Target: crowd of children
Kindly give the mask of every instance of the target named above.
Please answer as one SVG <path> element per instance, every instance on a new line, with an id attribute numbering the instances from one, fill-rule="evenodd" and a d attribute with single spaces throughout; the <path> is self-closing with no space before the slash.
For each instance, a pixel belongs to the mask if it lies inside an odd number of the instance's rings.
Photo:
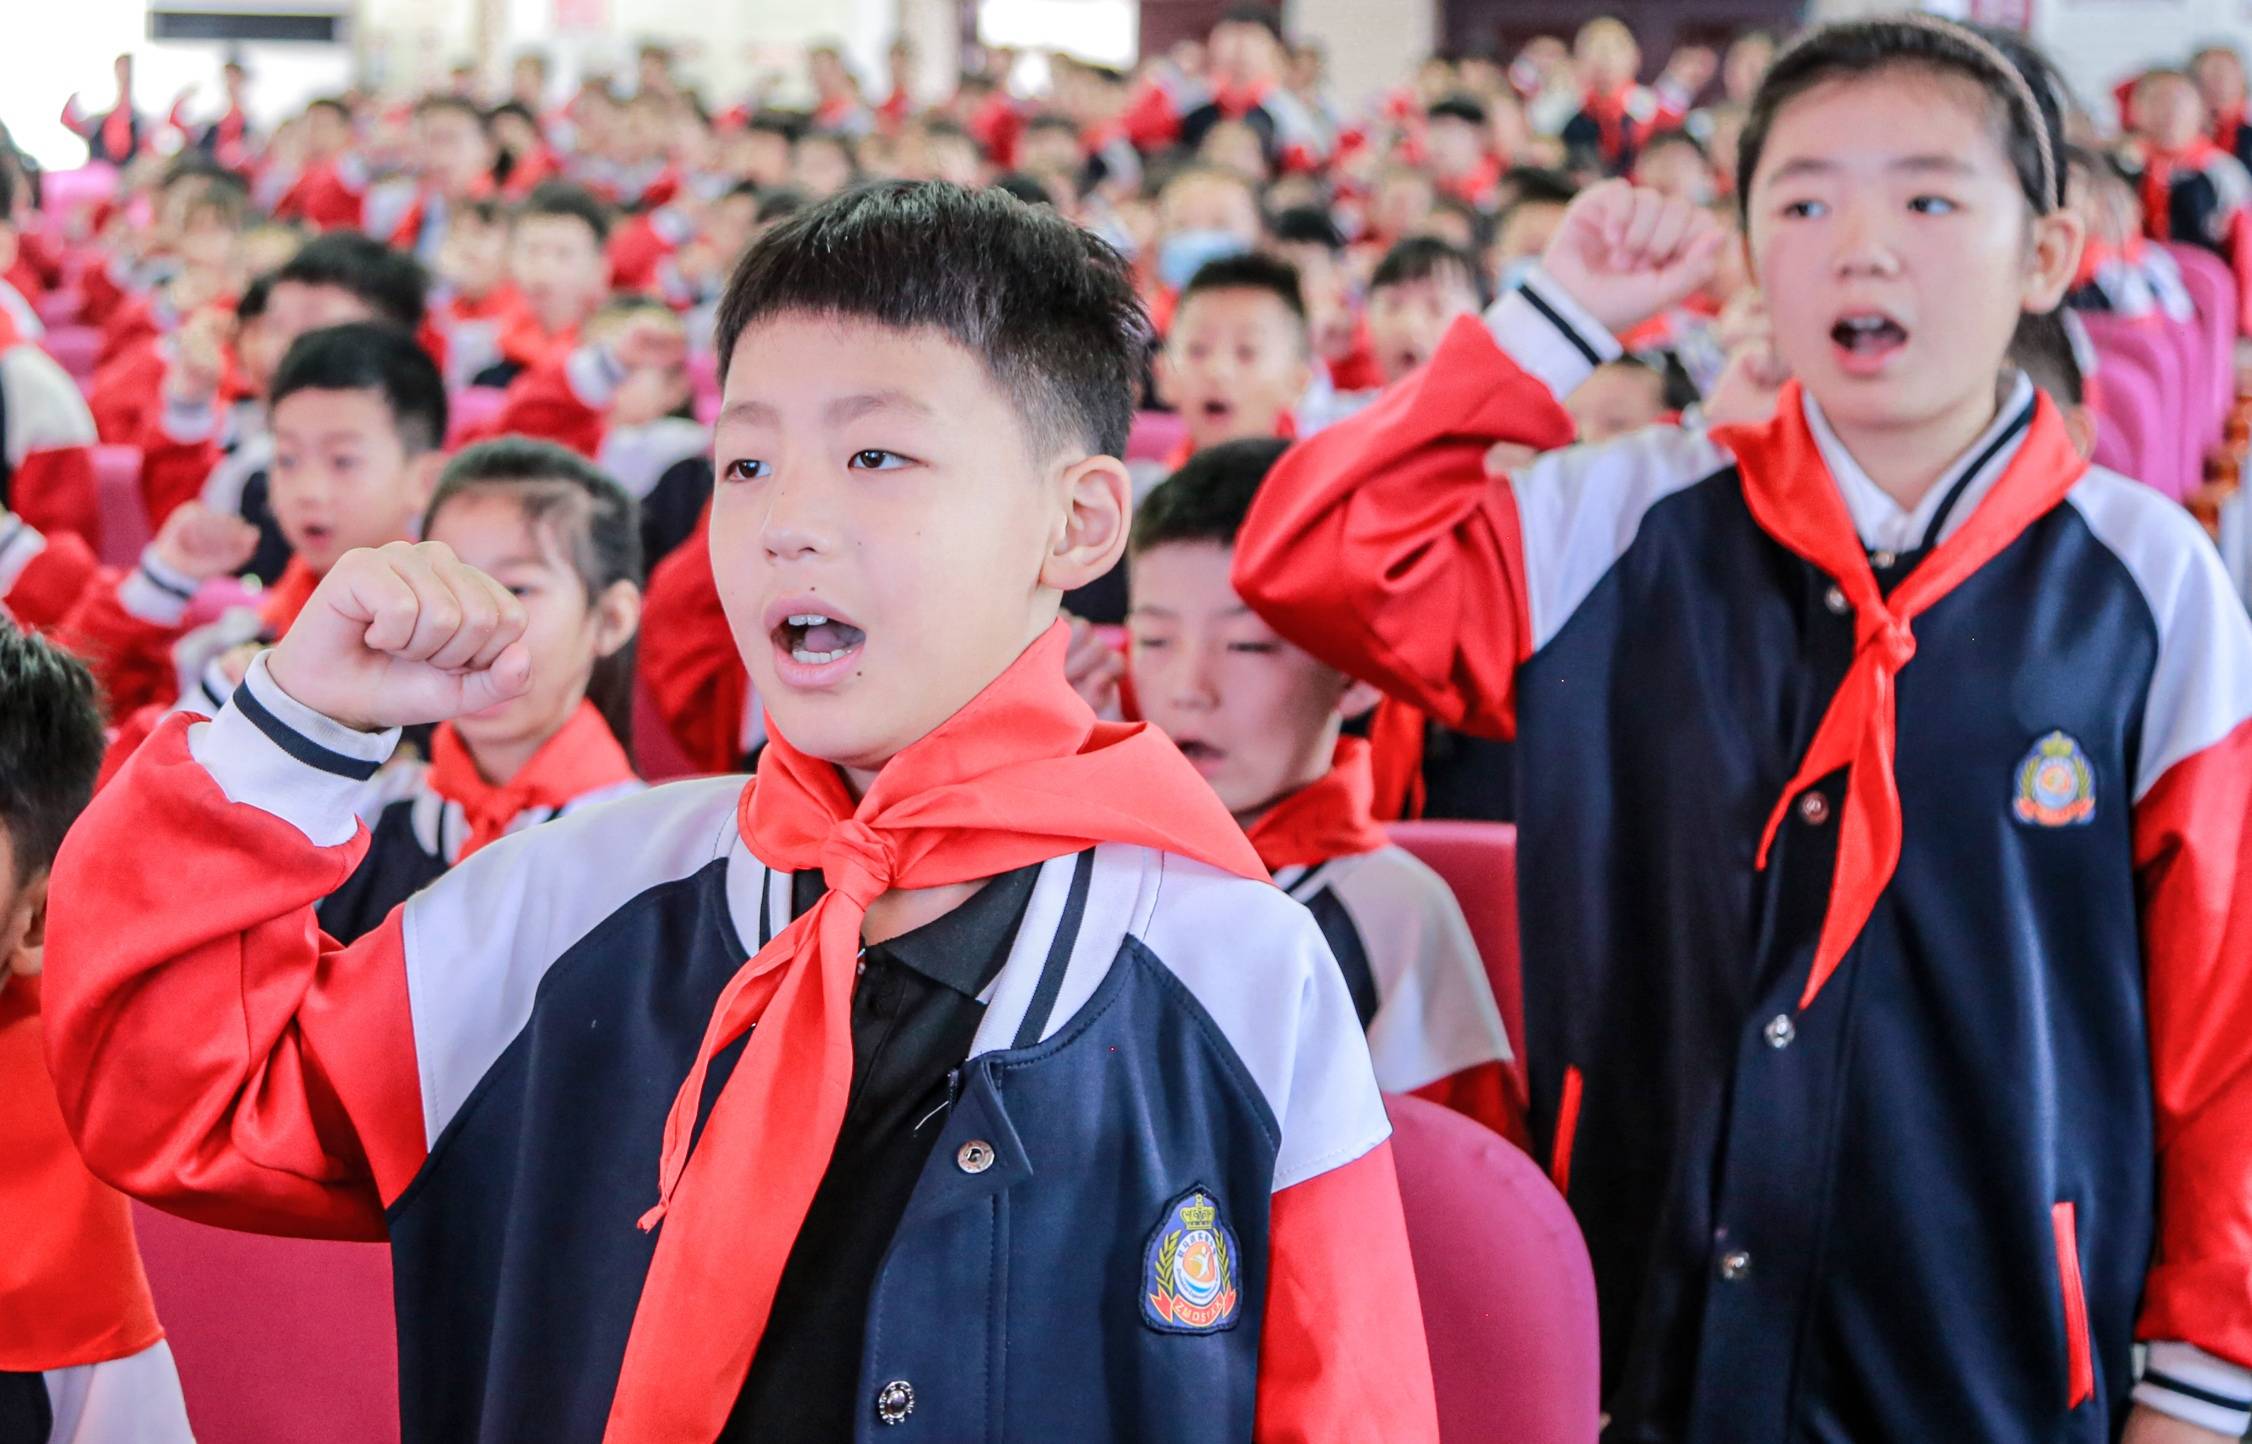
<path id="1" fill-rule="evenodd" d="M 67 214 L 0 128 L 0 1159 L 0 1338 L 0 1442 L 186 1439 L 183 1397 L 117 1192 L 225 1228 L 390 1242 L 406 1439 L 832 1439 L 911 1422 L 936 1438 L 1434 1439 L 1436 1410 L 1382 1094 L 1435 1098 L 1526 1148 L 1572 1204 L 1594 1265 L 1610 1440 L 2050 1438 L 2198 1444 L 2252 1428 L 2252 624 L 2202 522 L 2241 527 L 2242 400 L 2189 505 L 2096 468 L 2090 315 L 2192 321 L 2180 246 L 2210 252 L 2252 297 L 2252 143 L 2243 57 L 2219 45 L 2080 98 L 2019 38 L 1912 14 L 1645 58 L 1617 18 L 1501 56 L 1437 56 L 1363 110 L 1337 103 L 1319 49 L 1253 5 L 1131 74 L 1055 56 L 1037 96 L 995 52 L 926 104 L 903 42 L 877 98 L 831 47 L 809 57 L 810 106 L 696 94 L 662 45 L 561 95 L 541 57 L 419 97 L 327 96 L 267 130 L 234 63 L 219 113 L 137 111 L 126 58 L 107 111 L 65 113 L 114 184 Z M 1414 817 L 1517 824 L 1523 998 L 1497 999 L 1458 898 L 1385 829 Z M 120 550 L 96 446 L 133 456 L 148 545 Z M 98 338 L 74 375 L 45 344 L 63 326 Z M 657 745 L 695 780 L 646 786 Z"/>

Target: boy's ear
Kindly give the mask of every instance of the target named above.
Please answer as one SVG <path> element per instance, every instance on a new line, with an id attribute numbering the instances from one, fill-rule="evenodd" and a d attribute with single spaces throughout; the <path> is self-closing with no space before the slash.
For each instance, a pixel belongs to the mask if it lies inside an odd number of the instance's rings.
<path id="1" fill-rule="evenodd" d="M 1337 706 L 1337 714 L 1347 721 L 1369 712 L 1381 702 L 1384 694 L 1375 684 L 1359 680 L 1349 680 Z"/>
<path id="2" fill-rule="evenodd" d="M 0 984 L 10 975 L 37 976 L 42 970 L 44 934 L 50 873 L 43 869 L 15 894 L 8 916 L 0 919 Z"/>
<path id="3" fill-rule="evenodd" d="M 638 628 L 643 602 L 641 590 L 632 581 L 620 580 L 611 584 L 597 597 L 594 614 L 597 652 L 603 657 L 612 656 L 631 640 Z"/>
<path id="4" fill-rule="evenodd" d="M 1061 478 L 1066 509 L 1060 526 L 1053 535 L 1039 577 L 1040 585 L 1066 592 L 1088 584 L 1111 571 L 1123 553 L 1127 543 L 1132 501 L 1131 482 L 1125 463 L 1114 457 L 1093 455 L 1068 465 Z"/>
<path id="5" fill-rule="evenodd" d="M 2084 218 L 2072 210 L 2060 209 L 2035 218 L 2033 255 L 2021 294 L 2022 308 L 2041 314 L 2057 307 L 2077 272 L 2086 239 Z"/>

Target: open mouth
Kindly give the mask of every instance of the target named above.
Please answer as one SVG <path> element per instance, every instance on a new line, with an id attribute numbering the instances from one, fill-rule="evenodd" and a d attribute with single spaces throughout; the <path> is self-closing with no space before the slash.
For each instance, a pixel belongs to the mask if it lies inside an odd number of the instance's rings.
<path id="1" fill-rule="evenodd" d="M 325 524 L 305 524 L 298 528 L 300 543 L 305 548 L 318 550 L 326 547 L 333 537 L 333 528 Z"/>
<path id="2" fill-rule="evenodd" d="M 1846 313 L 1833 326 L 1829 335 L 1851 370 L 1874 370 L 1908 344 L 1908 332 L 1900 323 L 1880 311 L 1869 310 Z"/>
<path id="3" fill-rule="evenodd" d="M 1227 756 L 1224 750 L 1203 741 L 1193 738 L 1177 739 L 1175 744 L 1187 760 L 1201 773 L 1207 773 L 1221 764 Z"/>
<path id="4" fill-rule="evenodd" d="M 825 667 L 844 660 L 860 650 L 866 639 L 865 633 L 857 626 L 821 613 L 805 612 L 790 615 L 772 630 L 778 649 L 800 667 L 815 668 Z"/>
<path id="5" fill-rule="evenodd" d="M 1215 423 L 1225 422 L 1233 413 L 1233 404 L 1225 400 L 1216 398 L 1203 402 L 1199 408 L 1206 420 Z"/>

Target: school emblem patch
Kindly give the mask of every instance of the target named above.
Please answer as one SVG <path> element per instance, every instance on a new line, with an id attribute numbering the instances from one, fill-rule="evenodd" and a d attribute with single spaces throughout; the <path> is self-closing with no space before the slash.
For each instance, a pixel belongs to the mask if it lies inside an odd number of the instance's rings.
<path id="1" fill-rule="evenodd" d="M 2038 740 L 2017 769 L 2013 811 L 2021 822 L 2047 827 L 2064 827 L 2089 823 L 2095 810 L 2095 785 L 2092 767 L 2077 741 L 2062 731 L 2053 731 Z"/>
<path id="2" fill-rule="evenodd" d="M 1173 1200 L 1146 1245 L 1143 1273 L 1142 1308 L 1145 1323 L 1158 1331 L 1197 1334 L 1218 1332 L 1233 1327 L 1240 1314 L 1240 1256 L 1236 1237 L 1226 1224 L 1211 1193 L 1199 1186 Z"/>

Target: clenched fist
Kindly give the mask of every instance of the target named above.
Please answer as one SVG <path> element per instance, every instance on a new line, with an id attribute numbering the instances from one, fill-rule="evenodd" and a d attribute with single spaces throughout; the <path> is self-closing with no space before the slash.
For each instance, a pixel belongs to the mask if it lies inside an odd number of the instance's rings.
<path id="1" fill-rule="evenodd" d="M 290 697 L 344 725 L 365 731 L 442 721 L 484 710 L 524 694 L 530 683 L 530 655 L 522 639 L 527 617 L 519 600 L 491 578 L 464 563 L 440 542 L 400 543 L 351 551 L 337 561 L 268 660 L 270 678 Z"/>
<path id="2" fill-rule="evenodd" d="M 1727 233 L 1702 206 L 1614 179 L 1587 189 L 1568 206 L 1541 261 L 1549 277 L 1583 308 L 1616 332 L 1625 330 L 1691 295 L 1709 279 Z"/>

